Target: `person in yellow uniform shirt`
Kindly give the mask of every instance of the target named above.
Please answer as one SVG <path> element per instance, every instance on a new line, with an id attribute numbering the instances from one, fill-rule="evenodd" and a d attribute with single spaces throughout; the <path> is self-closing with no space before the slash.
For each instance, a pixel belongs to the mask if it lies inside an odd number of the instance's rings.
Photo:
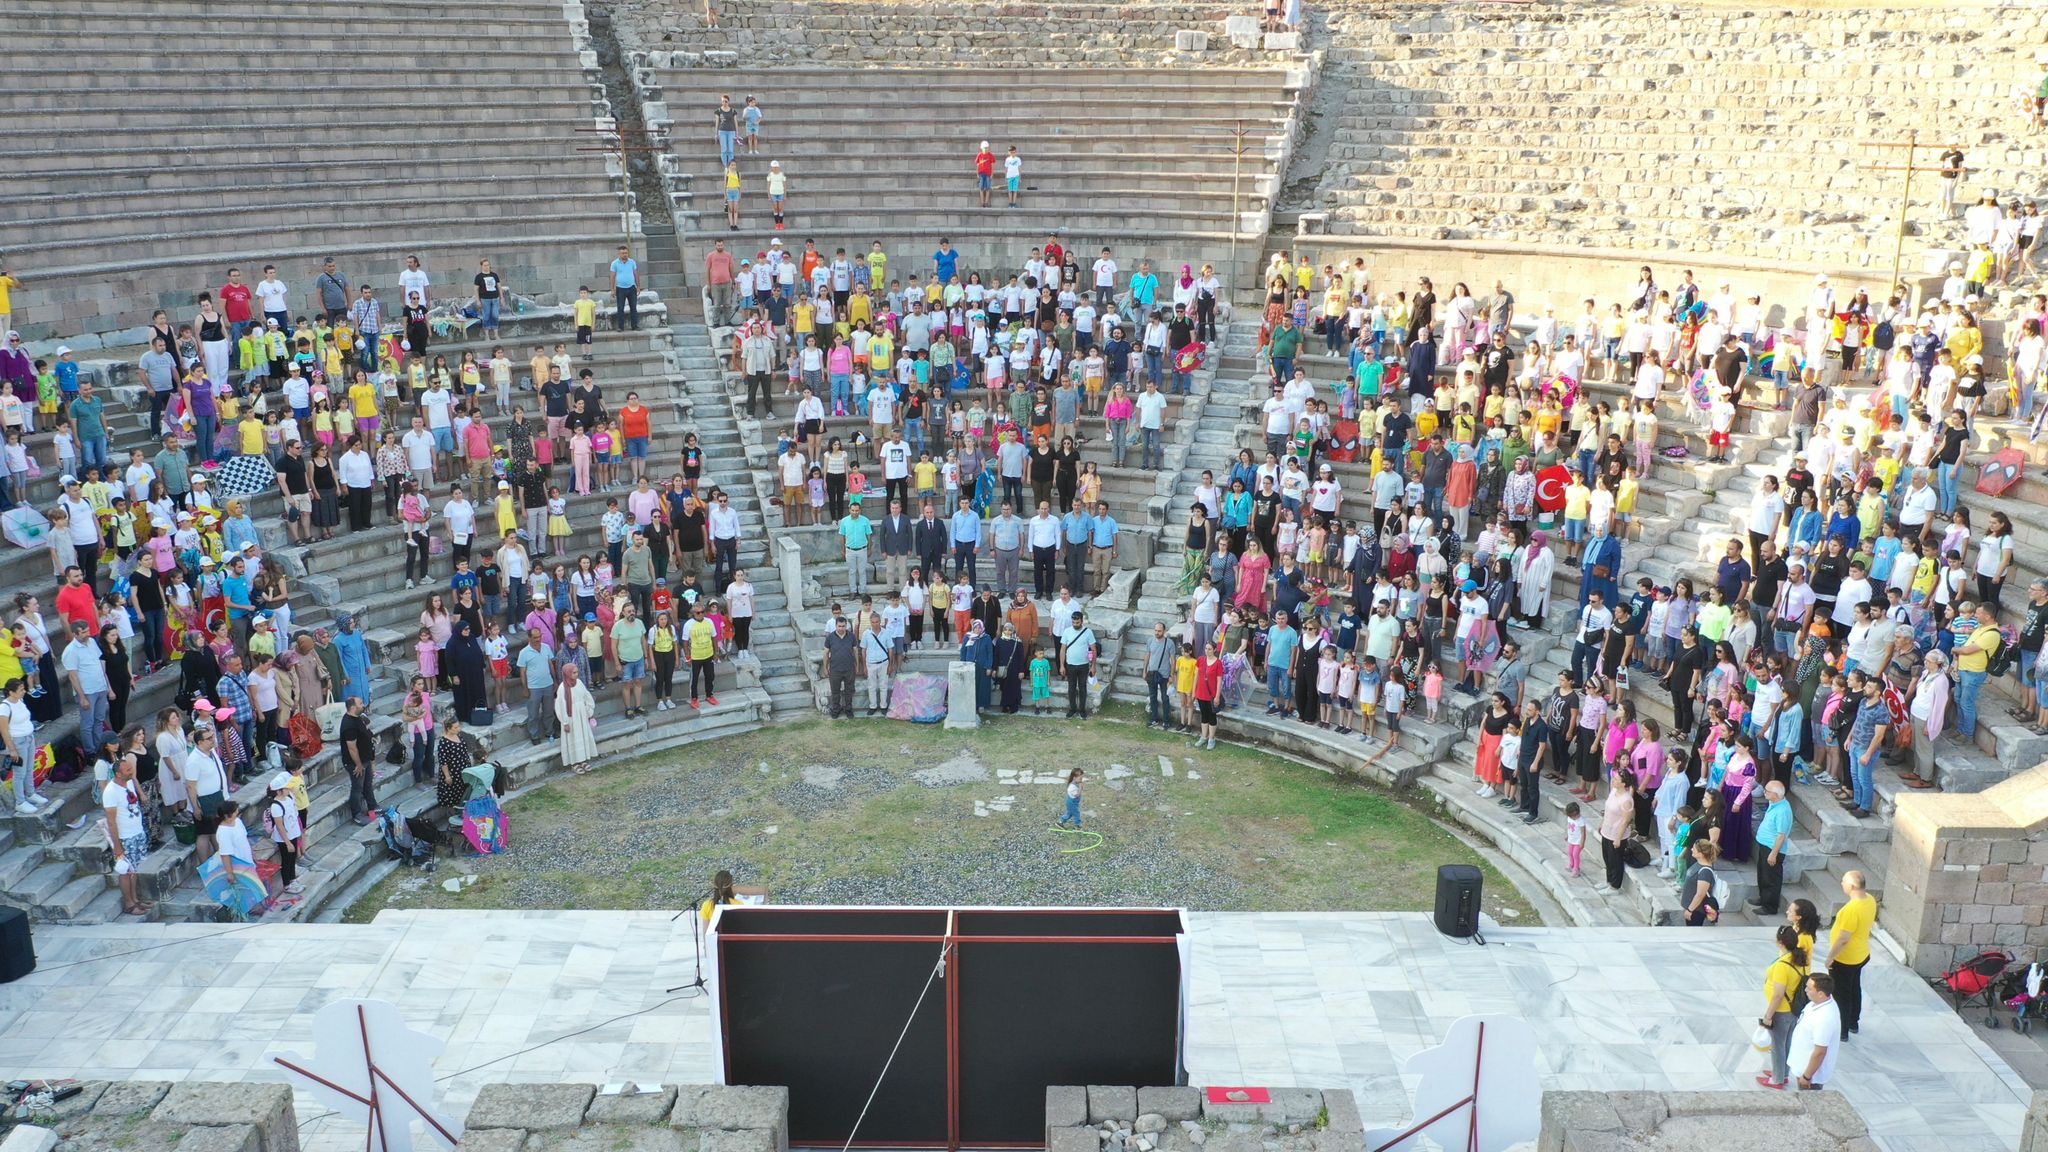
<path id="1" fill-rule="evenodd" d="M 1862 1003 L 1861 976 L 1870 956 L 1870 934 L 1877 918 L 1877 900 L 1866 891 L 1866 880 L 1863 871 L 1853 870 L 1844 874 L 1840 885 L 1848 901 L 1835 916 L 1829 944 L 1829 972 L 1835 983 L 1835 998 L 1841 1015 L 1843 1040 L 1859 1030 Z"/>
<path id="2" fill-rule="evenodd" d="M 709 896 L 700 903 L 699 913 L 703 923 L 709 924 L 718 906 L 738 904 L 734 879 L 729 871 L 721 870 L 714 875 Z"/>
<path id="3" fill-rule="evenodd" d="M 1793 1009 L 1809 973 L 1810 959 L 1807 950 L 1801 945 L 1798 929 L 1790 924 L 1780 925 L 1775 936 L 1780 953 L 1768 967 L 1764 980 L 1765 1008 L 1757 1023 L 1769 1032 L 1771 1039 L 1770 1068 L 1756 1077 L 1758 1083 L 1768 1088 L 1785 1089 L 1790 1078 L 1789 1058 L 1791 1036 L 1798 1017 Z"/>
<path id="4" fill-rule="evenodd" d="M 1591 491 L 1578 469 L 1571 469 L 1571 482 L 1565 490 L 1564 527 L 1566 546 L 1565 562 L 1577 568 L 1587 538 Z"/>
<path id="5" fill-rule="evenodd" d="M 4 263 L 0 263 L 0 336 L 4 336 L 7 332 L 12 331 L 12 307 L 11 296 L 13 289 L 22 286 L 22 282 L 16 277 L 8 273 L 5 269 Z"/>

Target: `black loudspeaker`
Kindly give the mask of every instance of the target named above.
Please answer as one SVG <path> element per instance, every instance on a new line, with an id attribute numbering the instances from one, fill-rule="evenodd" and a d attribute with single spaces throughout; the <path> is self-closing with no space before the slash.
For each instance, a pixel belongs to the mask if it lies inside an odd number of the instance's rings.
<path id="1" fill-rule="evenodd" d="M 1440 866 L 1438 870 L 1434 919 L 1437 931 L 1454 938 L 1478 937 L 1480 906 L 1483 877 L 1479 868 L 1471 865 L 1453 864 Z"/>
<path id="2" fill-rule="evenodd" d="M 35 970 L 36 963 L 31 934 L 30 922 L 26 913 L 16 908 L 0 908 L 0 983 L 9 983 L 25 977 Z"/>

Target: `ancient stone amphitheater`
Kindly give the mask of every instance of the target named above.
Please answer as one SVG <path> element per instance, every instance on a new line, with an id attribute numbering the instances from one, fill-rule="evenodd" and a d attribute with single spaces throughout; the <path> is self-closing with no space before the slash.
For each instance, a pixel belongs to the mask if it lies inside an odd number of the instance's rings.
<path id="1" fill-rule="evenodd" d="M 14 191 L 0 203 L 15 326 L 39 354 L 66 343 L 131 405 L 109 422 L 117 454 L 147 441 L 133 362 L 153 310 L 189 320 L 197 293 L 274 262 L 304 310 L 325 257 L 393 303 L 403 258 L 417 254 L 441 291 L 464 297 L 477 260 L 489 258 L 521 301 L 503 342 L 517 350 L 567 337 L 564 305 L 628 242 L 644 262 L 647 331 L 599 336 L 604 387 L 650 398 L 662 476 L 692 431 L 741 512 L 762 615 L 752 668 L 720 709 L 628 719 L 610 691 L 600 695 L 607 749 L 644 751 L 747 729 L 817 708 L 816 653 L 827 600 L 846 586 L 826 529 L 786 527 L 770 501 L 777 423 L 749 419 L 737 399 L 728 331 L 706 325 L 703 260 L 715 241 L 748 258 L 777 242 L 862 253 L 880 240 L 896 274 L 925 273 L 941 236 L 962 252 L 961 270 L 1007 277 L 1048 234 L 1083 254 L 1110 245 L 1124 268 L 1216 264 L 1237 307 L 1192 394 L 1173 401 L 1164 469 L 1112 467 L 1105 444 L 1087 445 L 1126 537 L 1118 574 L 1090 609 L 1114 657 L 1102 693 L 1143 699 L 1132 636 L 1178 618 L 1179 531 L 1200 476 L 1262 440 L 1252 400 L 1259 268 L 1281 248 L 1327 263 L 1363 255 L 1378 286 L 1507 282 L 1529 316 L 1620 296 L 1645 262 L 1796 309 L 1816 271 L 1882 288 L 1903 235 L 1903 280 L 1920 287 L 1960 241 L 1924 173 L 1902 206 L 1901 140 L 1965 149 L 1964 196 L 2038 194 L 2048 137 L 2029 130 L 2021 99 L 2041 81 L 2048 8 L 2016 4 L 1452 3 L 1422 6 L 1348 0 L 1312 5 L 1299 32 L 1264 34 L 1254 13 L 1211 4 L 856 0 L 711 0 L 588 0 L 500 0 L 484 9 L 450 0 L 299 0 L 223 33 L 199 0 L 16 0 L 0 17 L 14 50 L 0 64 L 0 156 Z M 1918 832 L 1895 829 L 1890 795 L 1868 820 L 1801 803 L 1797 889 L 1832 907 L 1836 874 L 1854 866 L 1892 878 L 1886 909 L 1935 964 L 1959 944 L 2041 942 L 2043 849 L 2013 800 L 2048 741 L 1993 723 L 1936 762 L 1945 801 L 1967 802 L 2004 846 L 1947 858 L 1949 817 L 1914 798 Z M 1731 464 L 1675 468 L 1647 483 L 1628 577 L 1700 575 L 1737 524 L 1758 476 L 1790 450 L 1782 413 L 1744 411 Z M 1505 824 L 1465 788 L 1471 718 L 1463 705 L 1370 766 L 1313 730 L 1233 716 L 1226 731 L 1398 786 L 1433 788 L 1459 820 L 1543 877 L 1558 874 L 1559 839 Z M 386 526 L 309 553 L 269 530 L 302 624 L 354 613 L 382 652 L 406 651 L 419 603 L 403 591 L 395 529 Z M 0 819 L 0 899 L 56 921 L 116 917 L 95 831 L 64 826 L 91 805 L 76 787 L 57 811 Z M 351 823 L 331 750 L 317 760 L 309 898 L 276 916 L 305 916 L 345 891 L 382 852 Z M 760 100 L 765 146 L 738 163 L 748 196 L 738 230 L 727 228 L 713 111 L 720 93 Z M 1944 924 L 1958 882 L 1931 896 L 1924 881 L 1950 866 L 2015 868 L 2022 912 Z M 1582 924 L 1668 920 L 1672 895 L 1655 882 L 1609 896 L 1558 885 L 1554 894 Z M 978 207 L 971 158 L 980 140 L 1024 157 L 1021 205 Z M 153 858 L 146 882 L 164 916 L 204 913 L 188 852 Z M 2018 526 L 2024 574 L 2040 575 L 2048 525 L 2038 480 L 1995 502 Z M 475 734 L 523 780 L 556 766 L 509 721 Z M 50 597 L 44 557 L 9 550 L 0 581 Z M 760 192 L 771 160 L 789 176 L 790 226 L 771 230 Z M 1558 623 L 1529 637 L 1540 678 L 1564 665 Z M 398 676 L 380 674 L 371 708 L 381 731 L 397 725 Z M 174 675 L 140 680 L 131 717 L 170 699 Z M 1666 442 L 1703 445 L 1676 403 L 1664 421 Z M 1983 873 L 1984 905 L 2015 894 L 2010 880 Z M 577 507 L 578 546 L 595 541 L 591 497 Z M 1343 362 L 1309 355 L 1310 374 L 1330 380 Z M 56 496 L 48 476 L 31 484 L 37 504 Z M 275 524 L 275 495 L 254 510 Z"/>

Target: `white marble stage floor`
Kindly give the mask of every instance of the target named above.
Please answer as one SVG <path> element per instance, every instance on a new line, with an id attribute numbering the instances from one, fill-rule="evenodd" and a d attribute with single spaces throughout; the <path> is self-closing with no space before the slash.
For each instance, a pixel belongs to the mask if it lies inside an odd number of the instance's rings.
<path id="1" fill-rule="evenodd" d="M 238 1080 L 282 1079 L 270 1056 L 307 1049 L 310 1015 L 331 998 L 363 996 L 396 1002 L 411 1025 L 448 1041 L 439 1063 L 445 1111 L 459 1118 L 481 1085 L 492 1081 L 699 1082 L 709 1078 L 713 1038 L 704 999 L 667 997 L 663 990 L 689 979 L 693 946 L 687 924 L 653 912 L 384 912 L 373 925 L 276 925 L 237 930 L 195 925 L 38 929 L 39 971 L 0 990 L 0 1069 L 8 1076 Z M 1762 929 L 1493 929 L 1484 948 L 1440 937 L 1423 914 L 1191 914 L 1194 972 L 1187 1053 L 1193 1083 L 1353 1088 L 1368 1126 L 1400 1124 L 1410 1117 L 1402 1061 L 1437 1042 L 1455 1019 L 1476 1012 L 1523 1015 L 1537 1027 L 1545 1086 L 1572 1089 L 1722 1089 L 1752 1091 L 1764 1058 L 1748 1047 L 1772 945 Z M 1844 1052 L 1837 1083 L 1891 1152 L 2004 1152 L 2016 1148 L 2030 1090 L 1917 976 L 1880 955 L 1867 973 L 1864 1027 Z M 325 1109 L 302 1095 L 300 1111 L 309 1152 L 360 1147 L 360 1130 L 317 1117 Z"/>

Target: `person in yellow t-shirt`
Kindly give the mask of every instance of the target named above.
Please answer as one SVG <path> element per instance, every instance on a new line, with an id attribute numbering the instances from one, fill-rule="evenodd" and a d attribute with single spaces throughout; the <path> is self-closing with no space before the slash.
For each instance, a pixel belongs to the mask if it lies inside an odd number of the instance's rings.
<path id="1" fill-rule="evenodd" d="M 1577 470 L 1571 469 L 1571 481 L 1565 490 L 1564 524 L 1566 546 L 1564 559 L 1566 563 L 1576 566 L 1583 551 L 1584 542 L 1587 536 L 1591 491 Z"/>
<path id="2" fill-rule="evenodd" d="M 1843 1039 L 1859 1029 L 1862 1002 L 1861 974 L 1870 957 L 1870 934 L 1878 916 L 1877 900 L 1867 892 L 1864 872 L 1853 870 L 1844 874 L 1841 886 L 1847 901 L 1836 914 L 1830 938 L 1829 953 L 1829 973 L 1835 982 L 1834 997 L 1841 1015 Z"/>
<path id="3" fill-rule="evenodd" d="M 1759 1084 L 1776 1089 L 1785 1089 L 1790 1078 L 1789 1052 L 1793 1029 L 1797 1021 L 1793 1008 L 1810 970 L 1810 956 L 1801 944 L 1798 930 L 1789 924 L 1779 926 L 1775 937 L 1780 953 L 1768 967 L 1764 981 L 1765 1007 L 1757 1023 L 1771 1034 L 1770 1069 L 1757 1077 Z"/>
<path id="4" fill-rule="evenodd" d="M 588 286 L 580 286 L 578 299 L 574 302 L 573 313 L 576 330 L 576 342 L 580 348 L 589 349 L 593 343 L 595 322 L 597 317 L 597 304 Z"/>
<path id="5" fill-rule="evenodd" d="M 11 294 L 13 289 L 21 286 L 22 282 L 16 277 L 6 272 L 4 264 L 0 264 L 0 337 L 12 329 L 12 309 Z"/>
<path id="6" fill-rule="evenodd" d="M 237 425 L 239 450 L 242 455 L 252 456 L 263 455 L 265 451 L 265 429 L 262 420 L 250 410 Z"/>

